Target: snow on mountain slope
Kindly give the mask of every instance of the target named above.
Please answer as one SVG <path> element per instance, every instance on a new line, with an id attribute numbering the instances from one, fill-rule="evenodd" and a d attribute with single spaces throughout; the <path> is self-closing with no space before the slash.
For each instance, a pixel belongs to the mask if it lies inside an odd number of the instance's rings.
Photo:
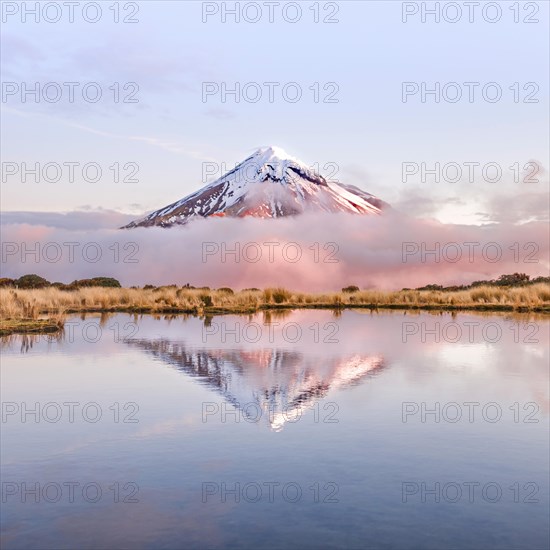
<path id="1" fill-rule="evenodd" d="M 302 162 L 290 156 L 278 147 L 271 146 L 259 149 L 253 154 L 223 176 L 188 196 L 127 225 L 123 228 L 155 226 L 167 227 L 185 224 L 194 218 L 214 216 L 275 218 L 313 211 L 336 212 L 347 212 L 359 214 L 379 214 L 385 203 L 379 199 L 353 186 L 328 181 Z"/>

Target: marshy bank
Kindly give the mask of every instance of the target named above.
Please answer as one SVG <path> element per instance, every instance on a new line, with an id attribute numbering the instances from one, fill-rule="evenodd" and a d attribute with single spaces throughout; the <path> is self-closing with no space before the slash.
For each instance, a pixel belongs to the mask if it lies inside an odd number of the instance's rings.
<path id="1" fill-rule="evenodd" d="M 169 286 L 141 288 L 123 288 L 85 287 L 69 290 L 52 287 L 32 289 L 22 289 L 6 287 L 0 289 L 0 335 L 19 333 L 54 332 L 62 328 L 65 314 L 93 312 L 168 313 L 186 313 L 198 315 L 245 314 L 265 310 L 290 309 L 348 309 L 353 308 L 382 309 L 463 311 L 506 311 L 550 313 L 550 284 L 538 283 L 527 286 L 513 287 L 479 286 L 470 289 L 453 291 L 441 290 L 402 290 L 398 291 L 358 290 L 345 292 L 313 293 L 296 292 L 282 288 L 250 289 L 235 291 L 229 288 L 212 289 Z"/>

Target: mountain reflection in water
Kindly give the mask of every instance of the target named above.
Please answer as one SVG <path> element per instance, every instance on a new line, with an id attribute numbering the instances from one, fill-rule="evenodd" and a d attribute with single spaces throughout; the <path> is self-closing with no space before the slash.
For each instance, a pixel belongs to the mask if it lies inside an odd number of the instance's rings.
<path id="1" fill-rule="evenodd" d="M 201 383 L 220 394 L 246 417 L 260 417 L 267 420 L 270 430 L 281 431 L 287 422 L 294 422 L 332 391 L 362 383 L 369 377 L 375 375 L 385 368 L 383 357 L 351 354 L 347 357 L 316 356 L 283 349 L 264 348 L 255 350 L 235 349 L 212 349 L 187 347 L 185 342 L 162 339 L 129 339 L 126 343 L 147 353 L 182 372 L 197 379 Z"/>

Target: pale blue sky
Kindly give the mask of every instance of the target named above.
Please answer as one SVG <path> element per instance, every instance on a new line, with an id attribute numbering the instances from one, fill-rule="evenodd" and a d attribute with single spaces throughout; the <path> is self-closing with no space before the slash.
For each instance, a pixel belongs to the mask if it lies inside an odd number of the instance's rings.
<path id="1" fill-rule="evenodd" d="M 274 23 L 267 22 L 267 8 L 260 23 L 221 23 L 219 14 L 202 23 L 203 2 L 139 2 L 138 24 L 112 23 L 111 2 L 101 2 L 103 17 L 95 24 L 84 22 L 77 9 L 75 23 L 68 23 L 66 13 L 59 23 L 21 21 L 20 15 L 9 16 L 2 26 L 2 82 L 99 82 L 105 97 L 95 105 L 78 99 L 70 105 L 66 93 L 58 103 L 21 103 L 15 95 L 2 100 L 2 161 L 19 162 L 98 162 L 105 172 L 98 183 L 60 181 L 56 183 L 21 183 L 19 176 L 10 176 L 2 186 L 2 210 L 68 211 L 83 207 L 114 209 L 137 214 L 169 204 L 202 186 L 202 161 L 220 161 L 230 167 L 260 145 L 276 144 L 308 163 L 338 163 L 338 178 L 398 204 L 414 204 L 412 197 L 430 197 L 434 202 L 432 214 L 446 221 L 473 221 L 473 212 L 487 211 L 489 198 L 505 190 L 522 195 L 526 188 L 506 181 L 512 174 L 510 170 L 497 185 L 477 180 L 474 185 L 458 184 L 402 183 L 402 162 L 498 162 L 504 167 L 534 159 L 548 169 L 548 38 L 548 2 L 537 2 L 539 24 L 515 23 L 511 2 L 499 2 L 503 17 L 496 23 L 485 22 L 479 8 L 472 24 L 465 14 L 458 23 L 421 23 L 419 14 L 402 23 L 402 1 L 338 1 L 337 24 L 314 23 L 311 1 L 300 2 L 304 14 L 296 24 L 286 23 L 276 9 Z M 478 88 L 475 103 L 422 102 L 416 97 L 403 104 L 401 94 L 403 82 L 496 82 L 503 88 L 503 99 L 493 104 L 483 101 Z M 303 100 L 291 105 L 277 93 L 275 103 L 221 102 L 219 95 L 202 102 L 202 82 L 227 82 L 230 87 L 236 82 L 299 82 L 304 92 Z M 139 84 L 138 103 L 114 104 L 108 86 L 133 81 Z M 138 183 L 114 183 L 108 167 L 115 163 L 138 162 Z M 539 103 L 513 103 L 512 83 L 537 82 Z M 311 84 L 333 82 L 338 84 L 337 103 L 313 103 Z M 547 171 L 538 187 L 528 191 L 546 192 Z M 327 3 L 320 1 L 321 17 L 329 13 Z M 521 2 L 520 18 L 528 13 Z"/>

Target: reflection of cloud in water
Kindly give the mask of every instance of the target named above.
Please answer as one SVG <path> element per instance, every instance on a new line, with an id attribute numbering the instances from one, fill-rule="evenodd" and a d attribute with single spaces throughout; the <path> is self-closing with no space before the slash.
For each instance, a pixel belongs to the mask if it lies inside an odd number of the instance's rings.
<path id="1" fill-rule="evenodd" d="M 251 350 L 241 349 L 199 349 L 188 347 L 182 342 L 163 339 L 152 340 L 144 339 L 132 339 L 125 341 L 128 345 L 139 348 L 188 375 L 198 379 L 203 384 L 219 393 L 230 403 L 250 419 L 265 418 L 273 431 L 280 431 L 286 422 L 295 422 L 308 410 L 312 409 L 319 400 L 325 397 L 332 391 L 360 383 L 368 376 L 372 376 L 385 367 L 382 357 L 354 354 L 344 357 L 306 355 L 297 351 L 267 348 Z"/>

